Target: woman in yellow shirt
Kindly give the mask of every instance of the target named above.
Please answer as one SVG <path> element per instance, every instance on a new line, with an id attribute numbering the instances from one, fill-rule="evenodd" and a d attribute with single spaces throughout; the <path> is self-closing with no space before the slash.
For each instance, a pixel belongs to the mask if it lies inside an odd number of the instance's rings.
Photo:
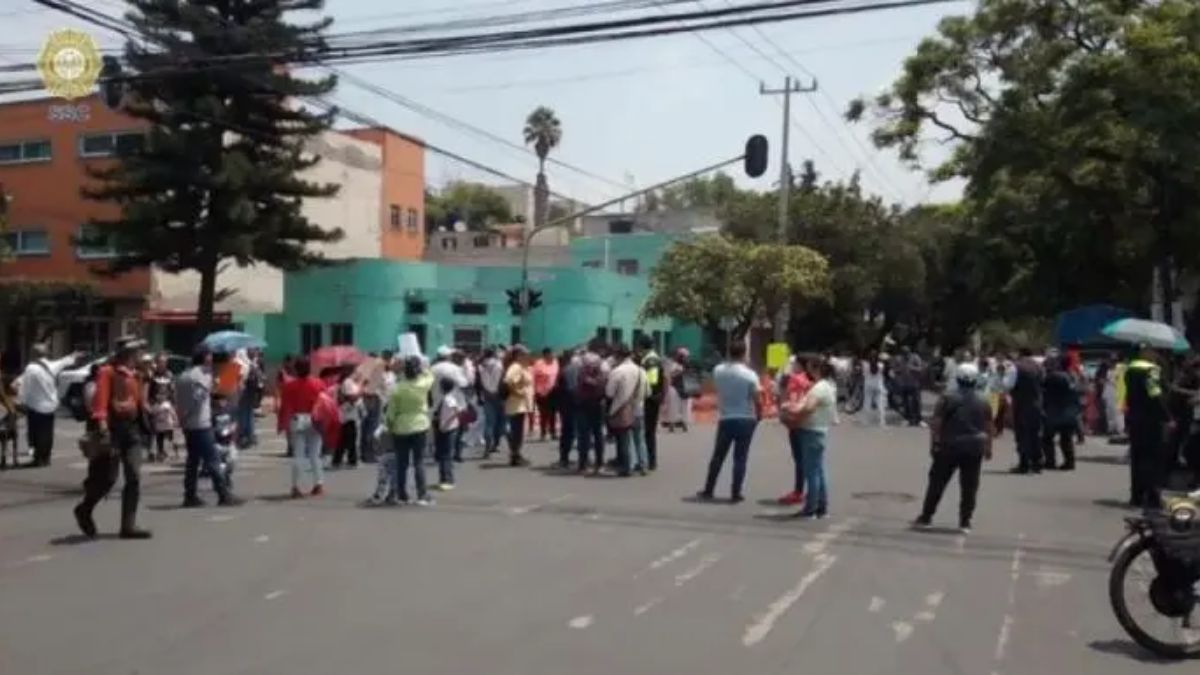
<path id="1" fill-rule="evenodd" d="M 527 417 L 533 408 L 533 377 L 527 365 L 528 351 L 523 345 L 513 345 L 506 354 L 504 364 L 505 412 L 509 420 L 508 439 L 511 466 L 526 466 L 528 462 L 521 453 L 526 430 Z"/>

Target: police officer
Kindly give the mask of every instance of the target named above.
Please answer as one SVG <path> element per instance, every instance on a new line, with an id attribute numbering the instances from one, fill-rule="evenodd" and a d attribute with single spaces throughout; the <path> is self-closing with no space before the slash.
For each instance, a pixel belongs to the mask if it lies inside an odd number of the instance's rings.
<path id="1" fill-rule="evenodd" d="M 922 511 L 913 524 L 919 528 L 929 527 L 947 484 L 956 471 L 959 475 L 960 491 L 959 526 L 962 533 L 970 533 L 980 480 L 982 462 L 992 457 L 993 422 L 990 403 L 976 385 L 979 375 L 978 367 L 969 361 L 956 366 L 954 377 L 956 386 L 939 400 L 930 422 L 932 463 Z"/>
<path id="2" fill-rule="evenodd" d="M 120 537 L 124 539 L 148 539 L 151 533 L 136 526 L 136 516 L 140 495 L 140 476 L 141 450 L 138 446 L 138 422 L 142 414 L 143 399 L 136 367 L 139 353 L 146 343 L 136 338 L 124 337 L 117 341 L 117 350 L 110 362 L 99 369 L 95 395 L 88 424 L 89 432 L 99 436 L 106 451 L 93 454 L 89 460 L 83 500 L 73 509 L 76 522 L 85 536 L 94 538 L 98 532 L 91 514 L 97 503 L 106 496 L 116 482 L 118 470 L 124 471 L 124 485 L 122 493 Z"/>
<path id="3" fill-rule="evenodd" d="M 1161 384 L 1161 371 L 1155 351 L 1147 346 L 1142 346 L 1139 355 L 1130 362 L 1125 372 L 1126 396 L 1126 423 L 1130 444 L 1130 506 L 1136 508 L 1158 508 L 1160 501 L 1159 492 L 1165 482 L 1168 468 L 1168 457 L 1165 447 L 1165 439 L 1170 417 Z"/>
<path id="4" fill-rule="evenodd" d="M 655 342 L 652 336 L 644 334 L 639 337 L 637 346 L 638 362 L 645 372 L 649 389 L 644 406 L 644 440 L 647 451 L 649 471 L 655 471 L 657 467 L 657 435 L 659 423 L 659 415 L 665 395 L 666 378 L 664 373 L 662 360 L 655 350 Z"/>

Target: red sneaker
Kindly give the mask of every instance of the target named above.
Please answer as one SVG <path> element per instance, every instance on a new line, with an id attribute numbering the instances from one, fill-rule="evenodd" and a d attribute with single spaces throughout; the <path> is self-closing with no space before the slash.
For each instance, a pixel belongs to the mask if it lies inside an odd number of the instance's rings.
<path id="1" fill-rule="evenodd" d="M 778 503 L 782 505 L 788 505 L 788 506 L 800 504 L 804 502 L 804 493 L 793 491 L 779 498 Z"/>
<path id="2" fill-rule="evenodd" d="M 316 484 L 313 488 L 311 492 L 311 496 L 320 496 L 324 494 L 323 484 Z"/>

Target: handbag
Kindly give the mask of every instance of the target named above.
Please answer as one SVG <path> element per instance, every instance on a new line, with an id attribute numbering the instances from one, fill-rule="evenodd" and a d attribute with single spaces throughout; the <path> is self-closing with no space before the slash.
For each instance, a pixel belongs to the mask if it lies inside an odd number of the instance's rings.
<path id="1" fill-rule="evenodd" d="M 634 401 L 631 401 L 623 405 L 610 415 L 607 423 L 612 431 L 624 431 L 633 427 L 636 419 L 635 412 Z"/>
<path id="2" fill-rule="evenodd" d="M 85 458 L 90 461 L 106 458 L 112 456 L 113 448 L 109 435 L 105 432 L 101 430 L 97 430 L 88 432 L 78 440 L 78 447 Z"/>

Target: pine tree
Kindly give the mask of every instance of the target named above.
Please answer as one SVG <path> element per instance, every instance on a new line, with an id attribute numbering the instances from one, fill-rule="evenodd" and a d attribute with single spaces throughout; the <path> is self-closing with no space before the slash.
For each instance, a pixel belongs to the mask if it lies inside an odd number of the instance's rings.
<path id="1" fill-rule="evenodd" d="M 125 60 L 129 70 L 122 111 L 149 124 L 145 145 L 123 153 L 112 166 L 92 171 L 99 184 L 83 191 L 88 198 L 121 204 L 120 218 L 93 221 L 97 237 L 111 241 L 119 252 L 107 268 L 112 274 L 152 265 L 173 273 L 194 269 L 201 276 L 196 323 L 200 336 L 211 330 L 218 268 L 231 262 L 241 266 L 263 263 L 289 271 L 324 262 L 323 256 L 308 249 L 310 243 L 337 241 L 343 235 L 339 229 L 326 230 L 309 221 L 302 212 L 303 199 L 335 196 L 339 185 L 312 183 L 300 175 L 321 159 L 306 150 L 306 142 L 331 127 L 335 111 L 317 113 L 299 106 L 296 98 L 325 95 L 336 87 L 335 77 L 308 80 L 295 77 L 285 64 L 299 55 L 321 49 L 330 18 L 302 26 L 284 21 L 288 11 L 321 9 L 324 0 L 130 0 L 132 10 L 127 16 L 141 34 L 125 46 Z"/>

